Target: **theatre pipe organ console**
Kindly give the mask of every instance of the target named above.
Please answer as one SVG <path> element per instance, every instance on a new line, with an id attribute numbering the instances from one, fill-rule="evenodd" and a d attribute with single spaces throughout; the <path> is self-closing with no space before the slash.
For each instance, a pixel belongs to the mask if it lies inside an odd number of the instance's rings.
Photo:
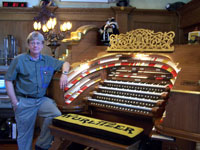
<path id="1" fill-rule="evenodd" d="M 90 105 L 97 105 L 97 107 L 101 107 L 101 105 L 111 109 L 116 107 L 116 109 L 129 112 L 133 112 L 137 114 L 141 114 L 145 116 L 152 116 L 158 112 L 162 107 L 166 101 L 168 96 L 169 91 L 173 84 L 179 70 L 177 69 L 175 64 L 169 60 L 169 58 L 160 55 L 152 55 L 130 54 L 131 55 L 123 54 L 109 55 L 90 62 L 85 64 L 72 71 L 69 76 L 69 84 L 65 87 L 65 91 L 66 91 L 64 95 L 66 104 L 71 104 L 76 103 L 77 99 L 84 99 L 80 95 L 88 89 L 98 84 L 95 88 L 97 90 L 92 90 L 92 96 L 87 99 Z"/>
<path id="2" fill-rule="evenodd" d="M 71 69 L 68 77 L 69 82 L 63 91 L 64 99 L 61 95 L 59 99 L 54 94 L 50 96 L 56 100 L 59 107 L 63 113 L 74 112 L 81 113 L 95 118 L 124 123 L 143 128 L 145 135 L 149 136 L 151 134 L 153 126 L 160 124 L 163 118 L 163 112 L 166 116 L 165 107 L 168 103 L 168 100 L 171 95 L 170 91 L 175 87 L 177 78 L 179 78 L 179 71 L 181 72 L 177 62 L 173 62 L 176 60 L 183 62 L 183 55 L 178 53 L 184 53 L 189 51 L 180 50 L 176 53 L 166 53 L 156 50 L 156 53 L 150 53 L 149 48 L 146 53 L 137 52 L 121 53 L 123 52 L 107 53 L 81 64 L 79 66 Z M 57 83 L 53 81 L 51 89 L 53 91 L 58 89 Z M 161 132 L 167 135 L 173 136 L 173 134 L 168 134 L 162 131 Z M 173 52 L 173 50 L 169 51 Z M 158 126 L 156 126 L 157 130 Z"/>
<path id="3" fill-rule="evenodd" d="M 148 118 L 154 118 L 161 117 L 165 109 L 166 102 L 167 102 L 170 90 L 173 86 L 179 70 L 174 62 L 173 62 L 167 57 L 163 55 L 133 53 L 135 54 L 109 54 L 86 63 L 81 64 L 81 65 L 70 72 L 69 77 L 69 83 L 65 88 L 65 92 L 64 96 L 66 105 L 75 105 L 73 106 L 83 105 L 87 106 L 92 113 L 92 114 L 96 113 L 93 111 L 104 111 L 107 113 L 109 112 L 122 113 L 130 119 L 129 121 L 134 125 L 134 122 L 131 121 L 134 116 Z M 117 119 L 124 122 L 127 121 L 119 118 Z M 110 117 L 105 119 L 110 119 L 113 121 Z"/>

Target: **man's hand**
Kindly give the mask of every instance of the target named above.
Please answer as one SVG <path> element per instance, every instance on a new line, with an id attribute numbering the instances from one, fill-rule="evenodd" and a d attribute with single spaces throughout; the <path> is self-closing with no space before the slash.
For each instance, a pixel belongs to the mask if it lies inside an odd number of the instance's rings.
<path id="1" fill-rule="evenodd" d="M 64 90 L 64 89 L 68 82 L 68 79 L 67 75 L 63 74 L 62 74 L 60 78 L 60 89 Z"/>
<path id="2" fill-rule="evenodd" d="M 17 108 L 19 104 L 19 102 L 14 102 L 16 103 L 12 103 L 13 110 L 16 111 Z"/>
<path id="3" fill-rule="evenodd" d="M 16 110 L 18 103 L 19 105 L 14 89 L 14 85 L 12 81 L 7 80 L 5 81 L 7 93 L 11 100 L 11 102 L 14 112 Z"/>

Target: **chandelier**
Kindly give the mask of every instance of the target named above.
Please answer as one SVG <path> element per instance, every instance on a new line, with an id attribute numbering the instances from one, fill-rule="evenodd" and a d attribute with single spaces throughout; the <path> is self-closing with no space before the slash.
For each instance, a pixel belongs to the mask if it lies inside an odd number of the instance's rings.
<path id="1" fill-rule="evenodd" d="M 34 21 L 33 26 L 34 30 L 39 31 L 41 31 L 44 36 L 45 40 L 46 42 L 47 40 L 47 46 L 51 48 L 53 58 L 54 56 L 55 58 L 55 52 L 58 46 L 59 47 L 60 45 L 60 41 L 64 39 L 67 33 L 71 30 L 72 26 L 72 23 L 68 21 L 69 22 L 64 22 L 64 23 L 60 25 L 60 29 L 59 32 L 56 28 L 57 23 L 57 19 L 54 13 L 47 9 L 47 6 L 43 6 L 42 5 L 41 10 L 38 15 L 39 16 L 34 17 Z"/>

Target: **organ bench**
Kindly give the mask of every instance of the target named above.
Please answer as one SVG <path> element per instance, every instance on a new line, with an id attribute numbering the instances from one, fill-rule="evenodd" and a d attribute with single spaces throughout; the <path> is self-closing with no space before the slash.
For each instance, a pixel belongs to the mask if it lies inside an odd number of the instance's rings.
<path id="1" fill-rule="evenodd" d="M 143 129 L 141 128 L 136 127 L 124 124 L 97 119 L 92 118 L 81 115 L 70 113 L 54 118 L 53 121 L 53 125 L 50 126 L 51 132 L 56 138 L 52 147 L 52 149 L 60 149 L 64 150 L 71 142 L 73 142 L 88 146 L 96 149 L 103 150 L 136 150 L 139 148 L 139 144 L 142 138 L 143 133 Z M 66 141 L 70 139 L 70 142 Z M 61 139 L 66 139 L 64 140 L 59 140 Z"/>
<path id="2" fill-rule="evenodd" d="M 64 129 L 51 125 L 50 127 L 52 135 L 55 137 L 54 142 L 50 150 L 63 150 L 67 149 L 67 148 L 71 142 L 74 142 L 89 146 L 90 147 L 101 150 L 137 150 L 138 148 L 138 144 L 140 143 L 136 143 L 129 145 L 124 145 L 109 141 L 101 139 L 102 138 L 97 138 L 83 134 L 77 133 L 79 132 L 75 132 L 68 130 Z M 65 139 L 70 139 L 70 141 L 69 141 Z"/>

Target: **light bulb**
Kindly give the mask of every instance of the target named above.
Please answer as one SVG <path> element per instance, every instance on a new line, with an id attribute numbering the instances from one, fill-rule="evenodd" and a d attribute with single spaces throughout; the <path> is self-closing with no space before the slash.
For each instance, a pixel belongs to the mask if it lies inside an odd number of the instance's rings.
<path id="1" fill-rule="evenodd" d="M 35 21 L 33 25 L 34 29 L 34 30 L 38 30 L 38 23 Z"/>
<path id="2" fill-rule="evenodd" d="M 47 22 L 46 25 L 48 29 L 54 29 L 52 28 L 53 24 L 53 21 L 51 17 Z"/>
<path id="3" fill-rule="evenodd" d="M 57 19 L 55 18 L 53 18 L 52 21 L 54 28 L 57 23 Z"/>
<path id="4" fill-rule="evenodd" d="M 43 25 L 42 28 L 43 32 L 48 32 L 48 29 L 46 25 Z"/>
<path id="5" fill-rule="evenodd" d="M 64 27 L 62 23 L 60 26 L 60 31 L 64 32 L 64 30 L 65 32 Z"/>
<path id="6" fill-rule="evenodd" d="M 67 30 L 71 30 L 72 26 L 72 23 L 68 21 L 66 24 L 66 26 Z"/>
<path id="7" fill-rule="evenodd" d="M 38 22 L 37 27 L 38 30 L 41 30 L 41 22 Z"/>

